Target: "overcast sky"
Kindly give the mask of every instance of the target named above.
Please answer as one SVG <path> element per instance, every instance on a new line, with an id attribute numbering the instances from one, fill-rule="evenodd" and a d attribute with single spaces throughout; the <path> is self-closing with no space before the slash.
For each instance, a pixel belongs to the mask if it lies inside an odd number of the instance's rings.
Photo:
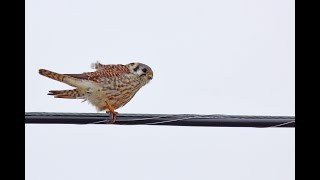
<path id="1" fill-rule="evenodd" d="M 270 115 L 295 116 L 294 0 L 226 0 L 222 1 L 202 0 L 165 0 L 157 1 L 137 0 L 133 1 L 125 0 L 110 1 L 106 0 L 26 0 L 26 65 L 25 112 L 97 112 L 94 107 L 80 100 L 57 99 L 46 95 L 49 90 L 70 89 L 69 86 L 38 75 L 38 69 L 43 68 L 62 73 L 79 73 L 91 71 L 90 64 L 98 60 L 104 64 L 125 64 L 137 61 L 147 64 L 153 69 L 154 75 L 152 82 L 142 88 L 128 104 L 117 111 L 121 113 L 139 113 L 176 114 L 180 113 L 203 114 Z M 294 179 L 294 129 L 277 129 L 174 127 L 98 125 L 83 126 L 65 125 L 26 125 L 26 180 L 115 179 L 236 179 L 254 180 L 258 179 L 287 180 Z"/>

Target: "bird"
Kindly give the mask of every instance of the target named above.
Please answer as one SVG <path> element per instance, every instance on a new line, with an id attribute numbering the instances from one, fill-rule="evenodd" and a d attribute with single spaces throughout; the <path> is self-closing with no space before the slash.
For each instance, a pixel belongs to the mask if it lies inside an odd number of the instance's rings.
<path id="1" fill-rule="evenodd" d="M 115 110 L 127 104 L 141 88 L 150 82 L 153 78 L 153 71 L 148 65 L 138 62 L 134 62 L 127 64 L 102 64 L 97 61 L 96 63 L 92 63 L 91 66 L 96 71 L 92 72 L 86 72 L 78 74 L 62 74 L 43 69 L 39 69 L 39 74 L 52 79 L 72 86 L 75 89 L 61 90 L 50 90 L 48 95 L 52 95 L 56 98 L 77 99 L 85 99 L 82 101 L 87 101 L 96 107 L 97 111 L 106 111 L 106 113 L 110 114 L 109 119 L 106 123 L 115 123 L 118 114 Z"/>

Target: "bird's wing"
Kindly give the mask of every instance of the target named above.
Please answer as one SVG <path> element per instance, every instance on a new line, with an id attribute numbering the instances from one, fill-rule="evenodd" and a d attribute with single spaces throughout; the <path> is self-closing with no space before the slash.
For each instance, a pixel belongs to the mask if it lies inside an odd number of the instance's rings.
<path id="1" fill-rule="evenodd" d="M 96 71 L 92 72 L 87 72 L 80 74 L 63 74 L 65 75 L 80 79 L 84 79 L 88 80 L 97 81 L 101 78 L 104 77 L 108 78 L 113 77 L 118 77 L 122 75 L 130 72 L 127 66 L 119 64 L 115 65 L 101 65 Z"/>

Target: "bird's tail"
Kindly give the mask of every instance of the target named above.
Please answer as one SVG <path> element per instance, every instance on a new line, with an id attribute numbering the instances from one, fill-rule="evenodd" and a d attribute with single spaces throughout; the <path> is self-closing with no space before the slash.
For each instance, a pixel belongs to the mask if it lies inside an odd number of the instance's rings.
<path id="1" fill-rule="evenodd" d="M 43 69 L 39 69 L 39 74 L 40 74 L 49 78 L 62 82 L 74 87 L 78 87 L 81 86 L 81 82 L 82 80 L 72 77 L 62 74 L 57 73 L 47 70 Z"/>
<path id="2" fill-rule="evenodd" d="M 56 98 L 64 98 L 75 99 L 79 99 L 84 98 L 85 94 L 83 91 L 82 93 L 80 89 L 74 89 L 72 90 L 53 90 L 49 91 L 48 95 L 52 95 Z"/>

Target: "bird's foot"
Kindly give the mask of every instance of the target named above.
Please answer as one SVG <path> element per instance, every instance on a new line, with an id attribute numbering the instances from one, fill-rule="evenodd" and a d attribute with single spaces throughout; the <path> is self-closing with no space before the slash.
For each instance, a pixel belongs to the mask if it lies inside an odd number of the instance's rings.
<path id="1" fill-rule="evenodd" d="M 105 112 L 110 114 L 109 119 L 107 119 L 106 124 L 111 124 L 115 123 L 115 120 L 116 122 L 118 112 L 112 111 L 108 112 L 110 111 L 107 111 Z"/>

